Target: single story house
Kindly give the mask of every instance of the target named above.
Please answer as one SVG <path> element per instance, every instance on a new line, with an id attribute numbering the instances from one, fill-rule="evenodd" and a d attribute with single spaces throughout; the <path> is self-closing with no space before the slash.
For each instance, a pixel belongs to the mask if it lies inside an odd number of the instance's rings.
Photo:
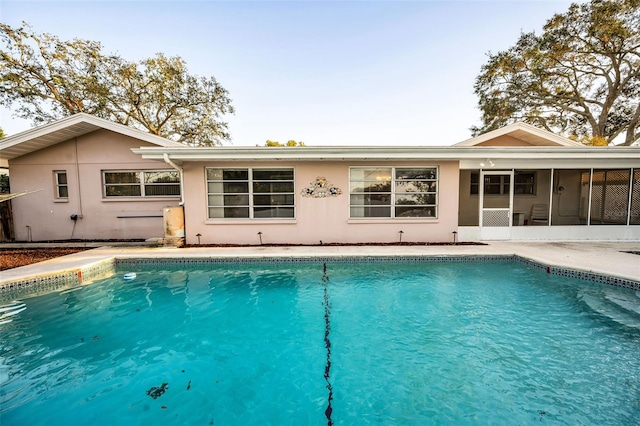
<path id="1" fill-rule="evenodd" d="M 131 152 L 131 148 L 144 146 L 173 147 L 182 145 L 157 136 L 85 114 L 78 114 L 0 140 L 0 157 L 9 161 L 11 193 L 36 191 L 12 200 L 14 233 L 17 241 L 139 239 L 163 235 L 163 207 L 180 203 L 180 174 L 166 164 L 145 160 Z"/>
<path id="2" fill-rule="evenodd" d="M 480 241 L 503 240 L 615 240 L 640 241 L 640 147 L 588 147 L 524 123 L 514 124 L 450 146 L 420 146 L 194 147 L 187 146 L 85 114 L 78 114 L 7 138 L 0 142 L 0 159 L 8 159 L 12 191 L 40 191 L 12 201 L 16 240 L 119 239 L 163 237 L 169 211 L 178 211 L 187 244 L 307 244 Z"/>

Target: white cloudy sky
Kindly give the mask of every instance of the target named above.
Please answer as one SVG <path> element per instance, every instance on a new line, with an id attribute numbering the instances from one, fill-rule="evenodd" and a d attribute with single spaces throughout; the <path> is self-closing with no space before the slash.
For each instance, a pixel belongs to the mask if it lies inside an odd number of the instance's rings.
<path id="1" fill-rule="evenodd" d="M 64 39 L 80 38 L 101 41 L 105 52 L 115 52 L 130 60 L 142 59 L 157 52 L 184 57 L 192 74 L 214 76 L 230 93 L 236 113 L 227 117 L 234 145 L 262 145 L 266 139 L 285 141 L 293 138 L 314 145 L 448 145 L 470 138 L 470 126 L 480 123 L 473 83 L 489 51 L 496 52 L 512 45 L 522 31 L 539 31 L 548 18 L 567 9 L 570 2 L 560 1 L 330 1 L 20 1 L 0 0 L 0 20 L 15 27 L 25 20 L 38 32 L 47 32 Z M 9 110 L 1 110 L 0 126 L 9 135 L 28 129 L 31 123 L 13 118 Z"/>

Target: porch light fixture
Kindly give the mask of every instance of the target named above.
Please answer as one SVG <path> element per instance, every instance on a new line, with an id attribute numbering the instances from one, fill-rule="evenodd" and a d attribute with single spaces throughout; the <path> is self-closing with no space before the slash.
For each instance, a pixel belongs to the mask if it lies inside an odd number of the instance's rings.
<path id="1" fill-rule="evenodd" d="M 480 166 L 484 168 L 485 167 L 493 167 L 495 164 L 491 159 L 487 158 L 487 159 L 481 162 L 480 165 Z"/>

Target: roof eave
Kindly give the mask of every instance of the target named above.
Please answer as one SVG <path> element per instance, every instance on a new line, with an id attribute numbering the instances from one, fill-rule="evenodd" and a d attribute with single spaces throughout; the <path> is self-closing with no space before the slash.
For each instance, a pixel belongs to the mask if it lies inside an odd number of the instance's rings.
<path id="1" fill-rule="evenodd" d="M 167 148 L 144 147 L 131 149 L 136 154 L 141 155 L 143 159 L 164 161 L 164 153 L 168 154 L 171 159 L 182 162 L 195 161 L 284 161 L 324 161 L 328 160 L 343 161 L 366 161 L 387 160 L 404 161 L 427 160 L 455 161 L 467 159 L 549 159 L 614 158 L 626 159 L 633 158 L 640 160 L 640 149 L 627 147 L 507 147 L 449 146 L 451 147 L 319 147 L 287 148 L 263 147 Z"/>
<path id="2" fill-rule="evenodd" d="M 8 137 L 0 141 L 0 158 L 9 160 L 59 143 L 70 138 L 81 136 L 97 130 L 104 129 L 111 131 L 156 145 L 160 147 L 172 147 L 183 146 L 178 143 L 159 136 L 150 134 L 130 127 L 84 113 L 79 113 L 54 122 L 30 129 Z"/>

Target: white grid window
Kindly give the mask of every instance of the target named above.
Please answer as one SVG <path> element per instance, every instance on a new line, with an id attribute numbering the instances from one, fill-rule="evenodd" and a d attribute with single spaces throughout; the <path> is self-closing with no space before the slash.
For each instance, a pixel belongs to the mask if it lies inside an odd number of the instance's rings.
<path id="1" fill-rule="evenodd" d="M 351 167 L 350 172 L 350 218 L 437 218 L 438 182 L 438 167 Z"/>
<path id="2" fill-rule="evenodd" d="M 117 197 L 174 197 L 180 195 L 180 175 L 178 171 L 172 170 L 146 170 L 144 171 L 103 171 L 104 193 L 103 195 L 108 198 Z"/>
<path id="3" fill-rule="evenodd" d="M 65 171 L 58 170 L 53 172 L 54 174 L 55 194 L 55 198 L 60 199 L 68 199 L 69 195 L 68 187 L 67 172 Z"/>
<path id="4" fill-rule="evenodd" d="M 225 218 L 254 219 L 295 218 L 295 200 L 294 169 L 287 168 L 206 168 L 208 208 L 208 217 L 212 219 Z"/>
<path id="5" fill-rule="evenodd" d="M 525 171 L 514 171 L 514 195 L 536 195 L 536 173 Z M 484 191 L 485 195 L 509 195 L 510 176 L 501 175 L 485 175 L 484 182 Z M 476 195 L 479 193 L 479 173 L 471 173 L 470 182 L 470 195 Z"/>

